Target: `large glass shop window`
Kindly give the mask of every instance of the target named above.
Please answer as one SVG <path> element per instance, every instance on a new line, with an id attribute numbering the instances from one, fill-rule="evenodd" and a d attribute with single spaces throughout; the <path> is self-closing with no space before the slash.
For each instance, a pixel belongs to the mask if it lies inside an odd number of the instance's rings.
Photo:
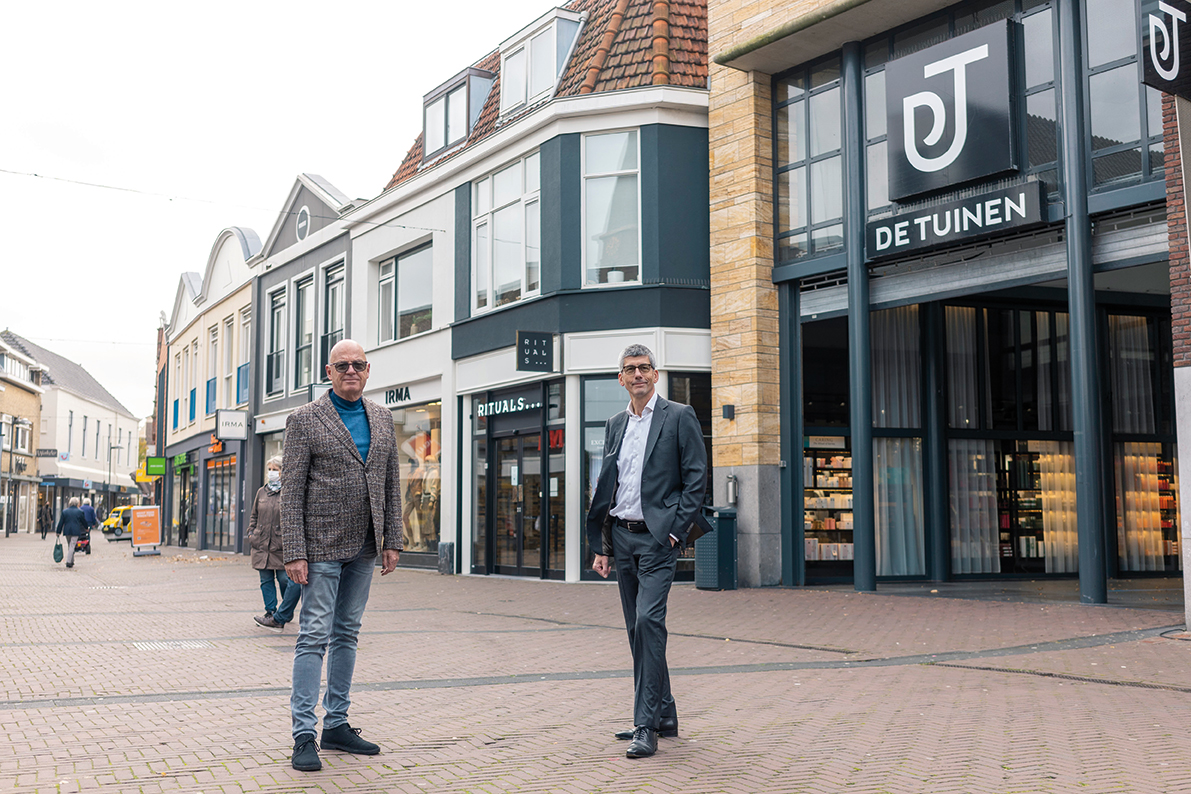
<path id="1" fill-rule="evenodd" d="M 951 566 L 953 574 L 1020 573 L 1074 573 L 1077 569 L 1077 537 L 1075 519 L 1074 443 L 1071 439 L 1070 391 L 1066 313 L 978 307 L 948 306 L 945 310 L 946 339 L 949 494 L 951 521 Z"/>
<path id="2" fill-rule="evenodd" d="M 1171 433 L 1170 399 L 1169 323 L 1152 316 L 1109 315 L 1109 351 L 1114 442 L 1114 466 L 1119 570 L 1126 572 L 1159 572 L 1180 570 L 1177 457 L 1176 444 L 1161 440 Z"/>
<path id="3" fill-rule="evenodd" d="M 440 536 L 441 506 L 441 402 L 434 402 L 422 405 L 393 409 L 393 416 L 401 465 L 402 511 L 405 551 L 437 553 Z"/>

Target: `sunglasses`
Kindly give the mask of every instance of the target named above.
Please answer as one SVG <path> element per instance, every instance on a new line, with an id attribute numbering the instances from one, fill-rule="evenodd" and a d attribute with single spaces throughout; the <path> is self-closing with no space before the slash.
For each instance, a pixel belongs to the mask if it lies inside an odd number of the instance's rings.
<path id="1" fill-rule="evenodd" d="M 368 362 L 364 361 L 341 362 L 333 362 L 331 365 L 337 372 L 342 374 L 347 372 L 350 367 L 358 373 L 364 372 L 368 366 Z"/>

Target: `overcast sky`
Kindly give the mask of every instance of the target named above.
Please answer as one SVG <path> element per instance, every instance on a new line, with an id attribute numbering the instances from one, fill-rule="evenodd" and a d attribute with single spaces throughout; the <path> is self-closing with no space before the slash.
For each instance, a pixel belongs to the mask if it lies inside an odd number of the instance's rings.
<path id="1" fill-rule="evenodd" d="M 489 52 L 557 3 L 550 0 L 475 0 L 317 3 L 269 0 L 200 3 L 6 3 L 0 42 L 0 119 L 0 220 L 5 254 L 0 270 L 0 325 L 81 364 L 137 417 L 152 413 L 156 329 L 162 312 L 170 316 L 181 272 L 204 270 L 211 246 L 222 228 L 243 225 L 265 239 L 298 172 L 319 173 L 351 198 L 379 195 L 421 128 L 421 96 Z"/>

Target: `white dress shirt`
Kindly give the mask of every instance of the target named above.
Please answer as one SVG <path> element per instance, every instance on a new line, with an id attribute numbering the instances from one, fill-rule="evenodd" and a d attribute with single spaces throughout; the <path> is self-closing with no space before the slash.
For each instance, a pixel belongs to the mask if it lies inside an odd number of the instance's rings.
<path id="1" fill-rule="evenodd" d="M 642 521 L 642 473 L 646 446 L 658 395 L 655 391 L 639 416 L 634 414 L 631 401 L 628 408 L 628 419 L 618 458 L 618 485 L 616 499 L 616 504 L 610 512 L 615 517 L 628 521 Z"/>

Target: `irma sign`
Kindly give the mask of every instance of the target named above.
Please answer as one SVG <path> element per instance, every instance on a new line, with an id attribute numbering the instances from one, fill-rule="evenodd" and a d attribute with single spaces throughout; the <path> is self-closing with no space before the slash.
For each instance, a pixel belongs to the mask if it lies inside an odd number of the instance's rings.
<path id="1" fill-rule="evenodd" d="M 889 198 L 897 201 L 1018 169 L 1011 99 L 1012 71 L 1010 54 L 1013 29 L 1008 19 L 968 33 L 888 63 L 886 70 L 886 106 L 888 126 L 888 174 Z"/>

